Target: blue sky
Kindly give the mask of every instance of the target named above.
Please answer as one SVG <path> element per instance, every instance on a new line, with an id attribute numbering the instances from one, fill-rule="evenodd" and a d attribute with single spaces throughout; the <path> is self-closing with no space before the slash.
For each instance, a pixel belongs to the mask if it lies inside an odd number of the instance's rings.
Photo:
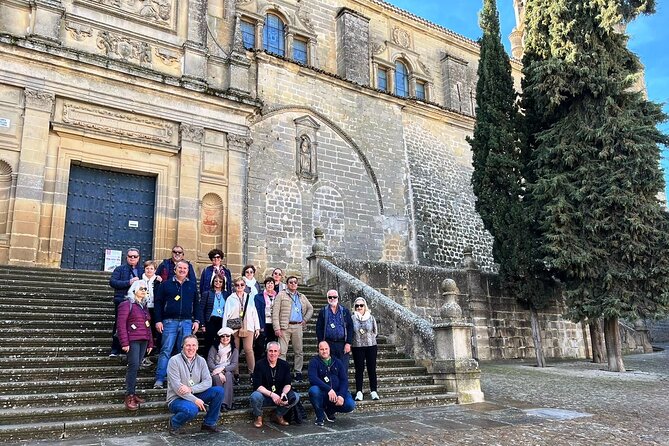
<path id="1" fill-rule="evenodd" d="M 656 102 L 664 103 L 664 109 L 669 115 L 669 53 L 669 1 L 658 0 L 657 13 L 651 16 L 642 16 L 627 27 L 630 38 L 630 47 L 640 58 L 645 67 L 645 79 L 649 97 Z M 447 7 L 444 3 L 448 0 L 385 0 L 390 3 L 474 40 L 480 37 L 481 31 L 478 25 L 478 13 L 482 6 L 482 0 L 467 0 L 461 1 L 449 0 Z M 512 0 L 497 0 L 500 17 L 503 44 L 510 53 L 510 45 L 508 36 L 515 25 L 515 19 Z M 665 150 L 662 162 L 665 173 L 665 182 L 669 182 L 669 151 Z M 669 122 L 661 126 L 665 133 L 669 133 Z"/>

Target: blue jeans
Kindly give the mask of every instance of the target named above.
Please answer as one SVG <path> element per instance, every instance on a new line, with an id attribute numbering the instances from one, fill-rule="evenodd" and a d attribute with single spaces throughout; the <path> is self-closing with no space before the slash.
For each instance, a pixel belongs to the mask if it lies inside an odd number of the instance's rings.
<path id="1" fill-rule="evenodd" d="M 271 398 L 262 394 L 258 391 L 253 392 L 250 397 L 250 403 L 253 416 L 262 416 L 262 407 L 276 407 L 276 415 L 282 417 L 287 413 L 289 409 L 296 405 L 299 401 L 299 395 L 292 390 L 286 395 L 289 403 L 287 406 L 276 406 Z"/>
<path id="2" fill-rule="evenodd" d="M 143 358 L 147 349 L 148 341 L 144 340 L 145 341 L 130 341 L 129 350 L 127 353 L 127 357 L 126 386 L 126 395 L 134 395 L 136 391 L 136 387 L 137 375 Z"/>
<path id="3" fill-rule="evenodd" d="M 211 387 L 205 391 L 193 395 L 205 402 L 209 406 L 207 410 L 206 415 L 203 421 L 203 425 L 211 426 L 215 426 L 220 414 L 221 407 L 224 397 L 224 389 L 220 387 Z M 193 419 L 197 416 L 199 410 L 195 403 L 182 398 L 178 398 L 171 402 L 168 409 L 175 414 L 171 419 L 171 425 L 174 430 L 181 428 L 184 424 Z"/>
<path id="4" fill-rule="evenodd" d="M 309 389 L 309 397 L 315 412 L 316 419 L 322 421 L 324 418 L 324 413 L 332 414 L 336 412 L 345 413 L 352 412 L 355 408 L 355 403 L 351 395 L 348 391 L 343 395 L 344 399 L 344 402 L 342 406 L 337 406 L 328 400 L 328 392 L 323 391 L 317 386 L 311 386 Z"/>
<path id="5" fill-rule="evenodd" d="M 166 378 L 168 363 L 175 345 L 180 349 L 185 336 L 192 334 L 192 320 L 187 320 L 167 319 L 162 321 L 163 325 L 162 342 L 161 349 L 156 369 L 156 380 L 164 382 Z"/>

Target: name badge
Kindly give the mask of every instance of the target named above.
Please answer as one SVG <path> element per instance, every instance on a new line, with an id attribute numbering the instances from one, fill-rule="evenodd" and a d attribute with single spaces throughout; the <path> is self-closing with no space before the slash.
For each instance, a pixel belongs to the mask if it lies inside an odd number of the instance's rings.
<path id="1" fill-rule="evenodd" d="M 218 307 L 217 312 L 219 315 L 222 314 L 222 310 L 219 308 Z"/>
<path id="2" fill-rule="evenodd" d="M 335 324 L 333 323 L 330 324 L 330 325 L 333 330 L 335 328 Z"/>
<path id="3" fill-rule="evenodd" d="M 176 295 L 174 298 L 175 301 L 181 300 L 179 299 L 181 298 L 180 295 Z"/>
<path id="4" fill-rule="evenodd" d="M 275 393 L 276 391 L 276 387 L 277 386 L 273 385 L 272 384 L 271 391 Z"/>
<path id="5" fill-rule="evenodd" d="M 358 331 L 362 334 L 365 334 L 365 330 L 362 328 Z"/>
<path id="6" fill-rule="evenodd" d="M 188 385 L 192 387 L 193 386 L 196 384 L 194 382 L 191 378 L 188 382 Z"/>
<path id="7" fill-rule="evenodd" d="M 147 328 L 150 327 L 150 324 L 148 320 L 144 322 L 146 323 L 145 324 Z"/>
<path id="8" fill-rule="evenodd" d="M 134 330 L 138 329 L 137 328 L 135 324 L 131 324 L 131 328 Z"/>
<path id="9" fill-rule="evenodd" d="M 330 381 L 329 377 L 327 376 L 325 376 L 323 380 L 324 380 L 325 383 L 329 383 Z"/>
<path id="10" fill-rule="evenodd" d="M 244 312 L 242 311 L 240 311 L 240 318 L 243 318 L 244 314 Z"/>

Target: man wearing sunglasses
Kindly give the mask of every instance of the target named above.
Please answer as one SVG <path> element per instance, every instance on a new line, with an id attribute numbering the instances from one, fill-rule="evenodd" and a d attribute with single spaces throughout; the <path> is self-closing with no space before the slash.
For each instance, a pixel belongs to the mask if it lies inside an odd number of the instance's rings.
<path id="1" fill-rule="evenodd" d="M 184 259 L 184 251 L 183 247 L 177 245 L 172 248 L 172 257 L 163 260 L 156 271 L 157 276 L 161 277 L 163 284 L 174 276 L 175 267 L 178 262 L 183 261 L 187 262 L 189 267 L 188 278 L 192 283 L 196 283 L 196 276 L 192 264 Z"/>
<path id="2" fill-rule="evenodd" d="M 337 290 L 332 289 L 327 291 L 327 296 L 328 304 L 323 307 L 319 313 L 316 325 L 316 333 L 318 342 L 325 341 L 329 344 L 331 355 L 340 360 L 343 365 L 346 373 L 348 369 L 349 357 L 353 335 L 353 323 L 350 311 L 345 307 L 339 304 L 339 298 Z"/>
<path id="3" fill-rule="evenodd" d="M 140 254 L 138 248 L 131 248 L 127 250 L 126 263 L 115 268 L 110 279 L 109 284 L 114 290 L 114 296 L 113 300 L 115 309 L 114 325 L 112 331 L 112 343 L 110 357 L 115 357 L 121 354 L 121 346 L 118 339 L 116 329 L 118 314 L 118 307 L 125 299 L 131 285 L 136 281 L 141 279 L 144 272 L 144 267 L 139 264 Z"/>

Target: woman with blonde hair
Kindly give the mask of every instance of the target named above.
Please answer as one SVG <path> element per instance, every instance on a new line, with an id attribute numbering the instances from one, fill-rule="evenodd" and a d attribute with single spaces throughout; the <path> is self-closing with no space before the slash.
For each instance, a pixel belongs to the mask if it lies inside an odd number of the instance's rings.
<path id="1" fill-rule="evenodd" d="M 376 338 L 378 334 L 378 329 L 376 321 L 369 310 L 366 300 L 362 297 L 355 298 L 352 314 L 353 325 L 354 331 L 352 345 L 352 351 L 355 369 L 356 393 L 355 401 L 363 401 L 363 375 L 366 363 L 370 386 L 370 395 L 373 400 L 378 400 L 377 385 L 376 363 L 377 355 L 377 343 Z"/>
<path id="2" fill-rule="evenodd" d="M 244 291 L 246 283 L 242 277 L 238 277 L 233 281 L 234 289 L 232 294 L 226 298 L 222 327 L 228 327 L 232 329 L 235 334 L 234 338 L 235 346 L 240 352 L 243 346 L 249 373 L 253 373 L 255 366 L 255 359 L 253 349 L 254 339 L 258 337 L 260 333 L 260 323 L 254 300 L 251 296 Z M 236 368 L 235 375 L 235 383 L 239 383 L 239 367 Z"/>

